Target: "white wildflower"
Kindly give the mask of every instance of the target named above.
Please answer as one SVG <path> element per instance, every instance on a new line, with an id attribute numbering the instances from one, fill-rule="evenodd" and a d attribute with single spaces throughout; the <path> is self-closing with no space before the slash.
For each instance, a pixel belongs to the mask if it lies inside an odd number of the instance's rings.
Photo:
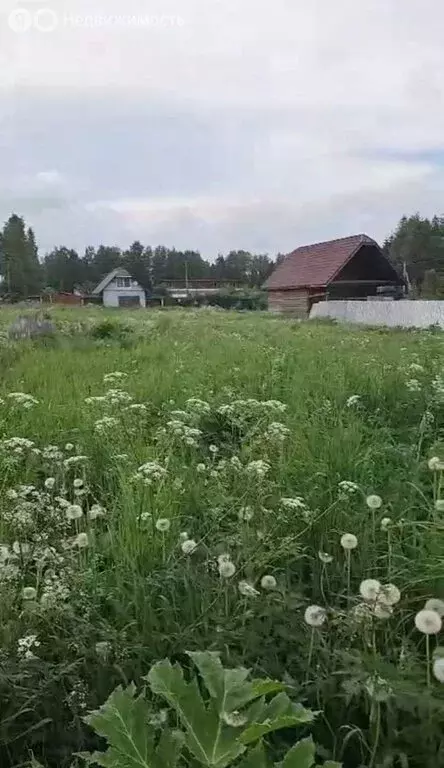
<path id="1" fill-rule="evenodd" d="M 440 471 L 444 470 L 444 463 L 440 458 L 435 456 L 435 457 L 430 458 L 428 462 L 428 466 L 431 471 Z"/>
<path id="2" fill-rule="evenodd" d="M 245 597 L 254 597 L 259 596 L 260 592 L 254 588 L 254 587 L 250 582 L 246 581 L 240 581 L 238 585 L 238 589 L 241 595 Z"/>
<path id="3" fill-rule="evenodd" d="M 346 402 L 346 407 L 350 408 L 360 404 L 361 398 L 359 395 L 356 394 L 349 397 Z"/>
<path id="4" fill-rule="evenodd" d="M 234 564 L 231 560 L 227 559 L 228 560 L 223 560 L 219 559 L 218 568 L 220 576 L 227 579 L 231 578 L 236 572 L 236 568 Z"/>
<path id="5" fill-rule="evenodd" d="M 88 547 L 89 543 L 88 537 L 87 533 L 81 532 L 74 538 L 73 542 L 73 546 L 77 546 L 79 548 L 83 548 Z"/>
<path id="6" fill-rule="evenodd" d="M 385 603 L 377 601 L 372 608 L 375 617 L 381 619 L 386 619 L 390 618 L 393 612 L 393 607 Z"/>
<path id="7" fill-rule="evenodd" d="M 6 497 L 10 500 L 15 500 L 18 498 L 18 494 L 16 490 L 12 489 L 8 489 L 6 492 Z"/>
<path id="8" fill-rule="evenodd" d="M 307 505 L 302 497 L 294 497 L 292 498 L 286 497 L 280 499 L 281 506 L 285 509 L 296 510 L 307 510 Z"/>
<path id="9" fill-rule="evenodd" d="M 392 519 L 389 517 L 384 517 L 381 521 L 380 527 L 382 532 L 386 532 L 390 527 L 392 523 Z"/>
<path id="10" fill-rule="evenodd" d="M 273 440 L 277 440 L 279 442 L 283 442 L 290 434 L 290 429 L 283 424 L 279 422 L 272 422 L 268 427 L 266 433 L 266 437 Z"/>
<path id="11" fill-rule="evenodd" d="M 367 506 L 372 510 L 376 510 L 380 508 L 382 505 L 382 498 L 377 495 L 374 494 L 367 496 L 366 501 Z"/>
<path id="12" fill-rule="evenodd" d="M 37 590 L 33 587 L 25 587 L 22 592 L 22 596 L 24 600 L 35 600 L 37 595 Z"/>
<path id="13" fill-rule="evenodd" d="M 416 628 L 423 634 L 437 634 L 441 631 L 442 625 L 442 619 L 436 611 L 423 609 L 416 614 L 415 621 Z"/>
<path id="14" fill-rule="evenodd" d="M 341 492 L 351 495 L 359 491 L 359 485 L 352 481 L 347 480 L 343 480 L 339 482 L 338 486 Z"/>
<path id="15" fill-rule="evenodd" d="M 436 511 L 440 512 L 444 512 L 444 499 L 437 499 L 435 502 L 435 507 Z"/>
<path id="16" fill-rule="evenodd" d="M 196 471 L 200 474 L 205 472 L 206 470 L 206 465 L 203 463 L 198 463 L 196 466 Z"/>
<path id="17" fill-rule="evenodd" d="M 0 564 L 4 563 L 10 558 L 10 554 L 9 547 L 5 545 L 0 545 Z"/>
<path id="18" fill-rule="evenodd" d="M 70 452 L 73 450 L 74 450 L 74 444 L 73 444 L 69 442 L 65 444 L 65 451 Z"/>
<path id="19" fill-rule="evenodd" d="M 46 489 L 51 490 L 54 488 L 55 484 L 56 481 L 54 477 L 49 477 L 45 479 L 45 483 L 44 484 Z"/>
<path id="20" fill-rule="evenodd" d="M 433 675 L 439 682 L 444 683 L 444 657 L 438 657 L 433 662 Z"/>
<path id="21" fill-rule="evenodd" d="M 209 451 L 214 455 L 218 453 L 219 451 L 219 449 L 217 445 L 211 444 L 209 447 Z"/>
<path id="22" fill-rule="evenodd" d="M 319 627 L 323 625 L 327 618 L 327 614 L 326 610 L 322 607 L 317 605 L 311 605 L 306 608 L 304 615 L 304 619 L 307 624 L 312 627 Z"/>
<path id="23" fill-rule="evenodd" d="M 98 656 L 105 660 L 109 655 L 111 651 L 112 647 L 110 641 L 100 641 L 95 644 L 95 651 Z"/>
<path id="24" fill-rule="evenodd" d="M 182 543 L 188 540 L 189 538 L 188 532 L 184 532 L 186 531 L 179 533 L 179 541 Z"/>
<path id="25" fill-rule="evenodd" d="M 73 482 L 73 487 L 78 489 L 83 487 L 84 483 L 83 479 L 79 478 L 75 478 Z"/>
<path id="26" fill-rule="evenodd" d="M 406 387 L 409 391 L 414 392 L 416 392 L 421 391 L 422 387 L 421 388 L 421 383 L 417 380 L 419 379 L 412 378 L 406 381 Z"/>
<path id="27" fill-rule="evenodd" d="M 181 545 L 182 552 L 186 555 L 190 555 L 196 551 L 198 544 L 192 539 L 188 539 L 184 541 L 183 541 Z"/>
<path id="28" fill-rule="evenodd" d="M 67 519 L 73 521 L 81 518 L 83 514 L 82 506 L 75 504 L 71 504 L 67 506 L 65 512 Z"/>
<path id="29" fill-rule="evenodd" d="M 382 603 L 389 606 L 392 606 L 398 603 L 401 599 L 401 593 L 399 589 L 396 585 L 391 583 L 382 585 L 378 599 Z"/>
<path id="30" fill-rule="evenodd" d="M 254 476 L 259 479 L 264 478 L 266 474 L 270 471 L 271 467 L 269 463 L 265 461 L 261 460 L 256 460 L 248 463 L 246 467 L 246 472 L 250 475 Z"/>
<path id="31" fill-rule="evenodd" d="M 430 598 L 426 603 L 424 607 L 426 611 L 435 611 L 442 619 L 444 616 L 444 601 L 436 598 Z"/>
<path id="32" fill-rule="evenodd" d="M 160 518 L 156 521 L 155 525 L 156 529 L 161 532 L 168 532 L 171 526 L 171 522 L 169 519 L 165 518 Z"/>
<path id="33" fill-rule="evenodd" d="M 345 533 L 341 538 L 340 543 L 344 550 L 351 550 L 355 549 L 358 545 L 358 540 L 356 536 L 350 533 Z"/>
<path id="34" fill-rule="evenodd" d="M 261 587 L 266 590 L 272 590 L 276 589 L 277 586 L 277 582 L 274 576 L 270 575 L 264 575 L 261 580 Z"/>
<path id="35" fill-rule="evenodd" d="M 142 479 L 146 485 L 151 485 L 153 482 L 162 480 L 166 475 L 167 471 L 159 462 L 155 461 L 149 461 L 139 467 L 136 479 Z"/>
<path id="36" fill-rule="evenodd" d="M 101 419 L 97 420 L 94 425 L 95 431 L 101 434 L 111 430 L 116 430 L 119 426 L 119 421 L 114 417 L 105 416 Z"/>
<path id="37" fill-rule="evenodd" d="M 241 522 L 250 522 L 253 518 L 254 514 L 252 509 L 248 506 L 244 507 L 243 507 L 239 510 L 238 517 Z"/>
<path id="38" fill-rule="evenodd" d="M 234 728 L 238 728 L 242 727 L 246 724 L 248 719 L 247 716 L 237 711 L 230 712 L 222 712 L 222 718 L 227 725 Z"/>
<path id="39" fill-rule="evenodd" d="M 381 585 L 379 581 L 375 579 L 367 579 L 361 582 L 359 590 L 362 597 L 366 600 L 370 602 L 374 602 L 378 599 L 381 588 Z"/>
<path id="40" fill-rule="evenodd" d="M 319 550 L 318 555 L 319 559 L 322 563 L 327 564 L 331 563 L 333 560 L 333 556 L 332 556 L 327 553 L 320 551 Z"/>
<path id="41" fill-rule="evenodd" d="M 106 511 L 104 507 L 98 504 L 93 504 L 89 510 L 88 511 L 87 515 L 90 520 L 94 520 L 106 514 Z"/>
<path id="42" fill-rule="evenodd" d="M 30 548 L 29 544 L 24 542 L 14 541 L 12 548 L 13 552 L 17 555 L 21 555 L 26 554 L 29 552 Z"/>

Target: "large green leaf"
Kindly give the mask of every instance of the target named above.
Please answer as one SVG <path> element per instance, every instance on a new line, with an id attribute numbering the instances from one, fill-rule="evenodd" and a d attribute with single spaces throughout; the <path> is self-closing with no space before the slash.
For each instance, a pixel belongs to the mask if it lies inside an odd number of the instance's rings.
<path id="1" fill-rule="evenodd" d="M 240 736 L 240 740 L 246 745 L 258 740 L 267 734 L 279 729 L 312 723 L 317 713 L 306 709 L 300 704 L 293 703 L 286 694 L 282 692 L 276 696 L 267 704 L 263 703 L 262 710 L 257 712 L 257 702 L 250 708 L 249 717 L 249 724 Z M 252 714 L 253 710 L 255 710 L 253 719 Z"/>
<path id="2" fill-rule="evenodd" d="M 311 737 L 309 737 L 300 741 L 288 751 L 281 765 L 281 768 L 312 768 L 315 763 L 315 746 Z"/>
<path id="3" fill-rule="evenodd" d="M 85 720 L 98 734 L 108 741 L 108 750 L 103 753 L 96 752 L 91 755 L 83 754 L 82 757 L 90 764 L 95 764 L 108 768 L 176 768 L 183 742 L 182 734 L 167 731 L 161 735 L 158 747 L 155 746 L 155 729 L 148 723 L 153 711 L 143 696 L 136 697 L 136 687 L 132 684 L 127 688 L 118 687 L 99 710 L 92 712 Z"/>
<path id="4" fill-rule="evenodd" d="M 183 671 L 179 665 L 172 666 L 168 659 L 154 664 L 147 677 L 152 690 L 155 694 L 163 697 L 176 712 L 186 732 L 185 741 L 189 750 L 202 765 L 217 768 L 225 768 L 244 752 L 245 748 L 237 739 L 238 730 L 225 725 L 222 717 L 214 706 L 206 706 L 202 697 L 196 678 L 188 683 L 184 680 Z M 216 677 L 211 683 L 215 696 L 219 696 Z"/>
<path id="5" fill-rule="evenodd" d="M 264 747 L 262 742 L 258 742 L 258 744 L 254 748 L 249 751 L 247 756 L 243 758 L 238 768 L 269 768 L 269 761 L 267 758 Z"/>
<path id="6" fill-rule="evenodd" d="M 285 690 L 285 685 L 280 682 L 271 680 L 259 680 L 247 681 L 249 670 L 241 667 L 234 669 L 225 669 L 222 664 L 218 653 L 212 652 L 189 652 L 188 654 L 198 669 L 201 676 L 211 697 L 214 701 L 219 714 L 237 711 L 256 699 L 270 693 L 274 693 Z"/>

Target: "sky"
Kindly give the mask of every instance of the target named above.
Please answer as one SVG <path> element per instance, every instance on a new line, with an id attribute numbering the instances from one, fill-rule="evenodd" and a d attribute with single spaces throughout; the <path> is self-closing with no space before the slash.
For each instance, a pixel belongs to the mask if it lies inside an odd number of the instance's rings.
<path id="1" fill-rule="evenodd" d="M 15 211 L 34 227 L 42 253 L 61 243 L 82 251 L 86 245 L 115 244 L 125 248 L 133 241 L 197 249 L 208 259 L 237 248 L 274 255 L 307 243 L 364 232 L 381 242 L 395 227 L 401 215 L 444 213 L 444 45 L 444 5 L 438 0 L 241 0 L 0 0 L 0 222 Z"/>

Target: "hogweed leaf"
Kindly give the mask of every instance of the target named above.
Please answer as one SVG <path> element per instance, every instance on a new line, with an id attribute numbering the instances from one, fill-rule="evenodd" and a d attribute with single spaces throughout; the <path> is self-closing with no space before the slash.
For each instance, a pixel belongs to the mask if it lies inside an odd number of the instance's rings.
<path id="1" fill-rule="evenodd" d="M 154 664 L 147 677 L 151 689 L 155 694 L 163 697 L 176 712 L 185 730 L 185 742 L 187 747 L 197 760 L 205 766 L 211 766 L 215 768 L 224 768 L 230 764 L 245 751 L 245 747 L 237 740 L 237 731 L 224 723 L 222 715 L 211 704 L 207 708 L 201 694 L 198 683 L 195 677 L 189 684 L 184 680 L 183 671 L 179 665 L 172 666 L 168 659 Z M 213 691 L 217 691 L 217 677 L 211 683 Z"/>
<path id="2" fill-rule="evenodd" d="M 315 763 L 315 746 L 311 737 L 309 737 L 300 741 L 289 750 L 286 755 L 279 768 L 312 768 Z"/>
<path id="3" fill-rule="evenodd" d="M 305 708 L 300 704 L 296 704 L 290 700 L 286 693 L 281 693 L 276 696 L 268 703 L 264 705 L 260 713 L 255 712 L 256 718 L 253 722 L 250 710 L 249 725 L 243 732 L 240 737 L 243 744 L 249 744 L 276 730 L 303 724 L 311 723 L 316 718 L 317 713 Z"/>
<path id="4" fill-rule="evenodd" d="M 242 761 L 237 768 L 268 768 L 269 764 L 265 750 L 262 742 L 258 742 L 258 743 L 253 749 L 248 752 L 248 754 Z"/>
<path id="5" fill-rule="evenodd" d="M 161 735 L 156 751 L 156 768 L 176 768 L 184 745 L 184 736 L 182 732 L 178 730 L 164 730 Z"/>
<path id="6" fill-rule="evenodd" d="M 247 681 L 249 670 L 241 667 L 233 669 L 227 669 L 223 667 L 218 652 L 187 652 L 197 668 L 211 697 L 215 702 L 219 714 L 232 712 L 240 709 L 256 699 L 267 694 L 284 690 L 285 686 L 278 681 L 266 680 L 259 680 Z"/>
<path id="7" fill-rule="evenodd" d="M 106 753 L 96 753 L 90 756 L 82 755 L 92 763 L 97 763 L 108 768 L 156 768 L 153 760 L 154 746 L 154 731 L 148 724 L 148 720 L 151 710 L 147 702 L 142 696 L 136 697 L 136 686 L 132 683 L 128 688 L 124 689 L 120 686 L 114 691 L 103 705 L 84 719 L 97 733 L 108 741 L 109 747 Z"/>

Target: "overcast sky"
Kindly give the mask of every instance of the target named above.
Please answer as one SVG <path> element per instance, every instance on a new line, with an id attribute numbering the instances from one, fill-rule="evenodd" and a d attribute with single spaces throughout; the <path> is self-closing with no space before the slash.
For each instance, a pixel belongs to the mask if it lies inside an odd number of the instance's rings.
<path id="1" fill-rule="evenodd" d="M 364 232 L 382 241 L 403 214 L 418 210 L 426 216 L 444 212 L 444 4 L 439 0 L 265 0 L 16 0 L 0 0 L 0 220 L 15 210 L 34 226 L 42 252 L 61 242 L 79 249 L 102 242 L 126 246 L 135 238 L 147 243 L 198 249 L 207 259 L 235 247 L 268 253 L 287 252 L 304 243 Z"/>

